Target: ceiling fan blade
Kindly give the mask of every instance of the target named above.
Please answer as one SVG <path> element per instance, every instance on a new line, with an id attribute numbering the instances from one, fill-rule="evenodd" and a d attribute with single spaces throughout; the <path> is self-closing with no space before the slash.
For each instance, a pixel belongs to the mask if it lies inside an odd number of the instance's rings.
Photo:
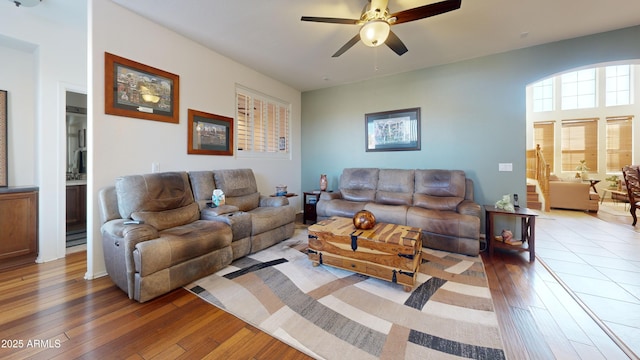
<path id="1" fill-rule="evenodd" d="M 390 31 L 387 39 L 384 43 L 399 56 L 400 56 L 407 52 L 408 50 L 406 46 L 404 44 L 399 38 L 393 31 Z"/>
<path id="2" fill-rule="evenodd" d="M 358 33 L 344 45 L 334 54 L 333 53 L 332 57 L 338 57 L 348 50 L 349 49 L 358 42 L 360 41 L 360 34 Z"/>
<path id="3" fill-rule="evenodd" d="M 434 16 L 458 9 L 461 7 L 461 0 L 446 0 L 443 1 L 419 7 L 398 12 L 390 15 L 391 19 L 395 16 L 396 20 L 393 25 L 412 21 Z"/>
<path id="4" fill-rule="evenodd" d="M 302 16 L 300 21 L 321 22 L 326 23 L 347 24 L 353 25 L 358 24 L 359 20 L 357 19 L 332 18 L 324 17 L 318 17 Z"/>

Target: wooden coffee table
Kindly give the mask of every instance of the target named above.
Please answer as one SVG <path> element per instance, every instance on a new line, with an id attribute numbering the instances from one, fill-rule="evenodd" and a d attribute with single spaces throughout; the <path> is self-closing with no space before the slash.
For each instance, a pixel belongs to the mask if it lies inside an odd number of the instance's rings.
<path id="1" fill-rule="evenodd" d="M 348 270 L 373 277 L 404 285 L 404 291 L 411 291 L 415 283 L 421 262 L 422 248 L 422 232 L 420 228 L 392 224 L 378 223 L 370 230 L 360 230 L 355 228 L 351 218 L 333 217 L 312 225 L 308 228 L 309 236 L 309 243 L 308 256 L 315 266 L 322 264 Z"/>

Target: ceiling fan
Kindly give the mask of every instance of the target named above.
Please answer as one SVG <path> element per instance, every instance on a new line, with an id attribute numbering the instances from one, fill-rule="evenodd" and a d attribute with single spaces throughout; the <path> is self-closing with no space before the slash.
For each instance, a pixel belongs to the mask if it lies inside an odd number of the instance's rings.
<path id="1" fill-rule="evenodd" d="M 353 19 L 303 16 L 300 20 L 305 21 L 330 23 L 354 25 L 361 25 L 360 32 L 350 40 L 335 53 L 331 57 L 337 57 L 341 55 L 349 49 L 359 41 L 362 40 L 365 45 L 372 47 L 380 46 L 384 43 L 396 53 L 400 56 L 409 51 L 404 44 L 390 28 L 390 26 L 417 20 L 445 13 L 454 10 L 459 9 L 461 5 L 461 0 L 447 0 L 406 10 L 394 13 L 390 13 L 388 7 L 388 0 L 369 0 L 363 9 L 360 19 Z"/>

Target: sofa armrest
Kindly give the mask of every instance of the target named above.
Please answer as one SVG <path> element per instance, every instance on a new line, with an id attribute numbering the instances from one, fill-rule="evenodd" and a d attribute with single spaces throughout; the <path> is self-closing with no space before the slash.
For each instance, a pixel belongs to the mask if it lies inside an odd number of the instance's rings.
<path id="1" fill-rule="evenodd" d="M 478 204 L 470 200 L 464 200 L 458 205 L 457 210 L 458 213 L 466 215 L 470 215 L 475 216 L 479 218 L 481 217 L 481 206 Z"/>
<path id="2" fill-rule="evenodd" d="M 201 210 L 201 219 L 209 219 L 209 218 L 239 211 L 238 207 L 231 205 L 223 205 L 216 207 L 211 207 L 207 206 Z"/>
<path id="3" fill-rule="evenodd" d="M 283 196 L 265 196 L 261 195 L 260 197 L 259 206 L 262 207 L 276 207 L 285 206 L 289 205 L 289 202 L 287 198 Z"/>
<path id="4" fill-rule="evenodd" d="M 125 225 L 124 222 L 130 219 L 115 219 L 105 223 L 101 228 L 103 236 L 103 248 L 107 270 L 110 276 L 119 287 L 127 292 L 130 299 L 134 299 L 135 267 L 133 253 L 138 243 L 158 238 L 159 234 L 155 228 L 148 224 L 135 224 Z"/>
<path id="5" fill-rule="evenodd" d="M 137 243 L 138 242 L 158 238 L 159 236 L 157 229 L 150 225 L 145 223 L 139 224 L 125 224 L 126 221 L 131 219 L 116 219 L 106 222 L 102 227 L 102 231 L 110 234 L 114 238 Z"/>

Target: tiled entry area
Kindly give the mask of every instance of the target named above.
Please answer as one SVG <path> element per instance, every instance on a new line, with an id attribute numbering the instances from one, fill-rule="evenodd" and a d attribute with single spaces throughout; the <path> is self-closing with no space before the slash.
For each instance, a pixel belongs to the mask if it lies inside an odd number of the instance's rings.
<path id="1" fill-rule="evenodd" d="M 581 211 L 553 210 L 547 213 L 541 212 L 536 224 L 536 254 L 576 296 L 584 304 L 636 355 L 640 357 L 640 231 L 631 226 L 631 216 L 625 211 L 624 204 L 605 203 L 603 203 L 600 212 L 615 214 L 618 209 L 619 216 L 628 217 L 628 222 L 624 220 L 620 223 L 605 221 L 597 217 Z"/>

